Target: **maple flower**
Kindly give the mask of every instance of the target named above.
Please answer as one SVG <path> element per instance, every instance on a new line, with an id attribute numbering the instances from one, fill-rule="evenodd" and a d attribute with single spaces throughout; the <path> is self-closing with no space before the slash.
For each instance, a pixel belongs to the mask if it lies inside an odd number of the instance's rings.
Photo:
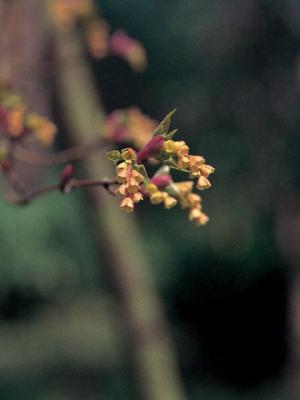
<path id="1" fill-rule="evenodd" d="M 197 182 L 196 186 L 198 190 L 203 190 L 207 189 L 211 187 L 211 184 L 209 180 L 204 176 L 200 176 Z"/>
<path id="2" fill-rule="evenodd" d="M 205 160 L 202 156 L 194 155 L 189 155 L 189 148 L 184 141 L 180 141 L 166 140 L 163 145 L 162 149 L 165 153 L 170 154 L 173 158 L 176 166 L 180 169 L 185 170 L 189 172 L 190 178 L 198 178 L 197 184 L 196 186 L 198 190 L 202 190 L 210 188 L 211 184 L 208 178 L 216 169 L 210 165 L 205 164 Z"/>
<path id="3" fill-rule="evenodd" d="M 202 200 L 201 196 L 193 192 L 194 188 L 201 190 L 210 188 L 211 184 L 208 178 L 216 170 L 210 165 L 206 164 L 204 157 L 197 155 L 193 155 L 189 154 L 189 147 L 185 141 L 176 141 L 172 139 L 177 130 L 169 131 L 171 119 L 174 112 L 173 110 L 155 127 L 150 138 L 137 153 L 132 149 L 115 150 L 108 153 L 108 157 L 112 162 L 117 163 L 123 160 L 117 167 L 117 177 L 120 183 L 116 191 L 122 198 L 121 206 L 127 212 L 132 212 L 136 202 L 140 201 L 143 196 L 147 196 L 153 205 L 163 204 L 166 209 L 174 208 L 177 204 L 184 209 L 188 209 L 189 220 L 199 226 L 204 225 L 209 221 L 208 217 L 202 210 Z M 154 159 L 156 163 L 161 165 L 152 178 L 149 180 L 146 168 L 142 163 L 149 159 Z M 188 180 L 179 182 L 174 182 L 170 173 L 174 169 L 188 174 Z M 140 178 L 136 178 L 135 174 Z"/>
<path id="4" fill-rule="evenodd" d="M 209 221 L 208 217 L 202 210 L 202 201 L 201 197 L 197 194 L 192 192 L 193 186 L 193 182 L 189 181 L 174 183 L 173 185 L 173 189 L 178 192 L 178 201 L 181 207 L 189 209 L 189 220 L 196 224 L 197 226 L 204 225 Z"/>
<path id="5" fill-rule="evenodd" d="M 192 208 L 189 214 L 189 220 L 193 222 L 197 225 L 204 225 L 209 221 L 209 217 L 198 208 Z"/>
<path id="6" fill-rule="evenodd" d="M 7 133 L 12 137 L 16 138 L 20 136 L 24 133 L 24 124 L 26 109 L 26 107 L 22 105 L 15 107 L 7 111 L 6 120 L 6 125 Z"/>
<path id="7" fill-rule="evenodd" d="M 117 179 L 120 184 L 114 193 L 120 195 L 121 199 L 120 207 L 124 212 L 128 213 L 133 212 L 134 205 L 144 198 L 141 192 L 141 187 L 140 185 L 144 178 L 138 171 L 133 168 L 131 159 L 123 162 L 116 166 L 116 173 Z"/>
<path id="8" fill-rule="evenodd" d="M 158 186 L 151 181 L 155 179 L 154 177 L 147 186 L 146 188 L 146 192 L 150 198 L 150 202 L 155 205 L 163 203 L 165 208 L 168 209 L 172 208 L 177 205 L 177 201 L 174 197 L 170 196 L 168 192 L 160 190 Z"/>
<path id="9" fill-rule="evenodd" d="M 53 123 L 47 118 L 34 113 L 29 113 L 26 118 L 25 124 L 27 129 L 29 129 L 36 137 L 40 142 L 42 144 L 47 147 L 53 145 L 54 138 L 57 132 L 57 126 Z"/>
<path id="10" fill-rule="evenodd" d="M 127 60 L 131 67 L 137 71 L 142 71 L 146 68 L 147 64 L 147 58 L 145 50 L 141 43 L 135 39 L 129 37 L 127 33 L 121 30 L 117 30 L 111 37 L 110 42 L 111 53 Z"/>
<path id="11" fill-rule="evenodd" d="M 152 137 L 152 133 L 157 125 L 157 122 L 141 112 L 137 107 L 131 107 L 128 109 L 114 111 L 106 118 L 105 136 L 110 140 L 114 142 L 132 142 L 137 149 L 141 149 Z"/>
<path id="12" fill-rule="evenodd" d="M 109 51 L 109 28 L 107 23 L 102 19 L 98 19 L 88 24 L 85 34 L 88 47 L 90 53 L 92 57 L 99 59 L 103 59 L 108 55 Z"/>

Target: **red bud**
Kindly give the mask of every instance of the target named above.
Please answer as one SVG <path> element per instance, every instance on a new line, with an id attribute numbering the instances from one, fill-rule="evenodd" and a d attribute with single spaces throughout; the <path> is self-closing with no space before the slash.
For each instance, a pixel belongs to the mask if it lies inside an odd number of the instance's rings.
<path id="1" fill-rule="evenodd" d="M 73 177 L 74 172 L 74 168 L 72 164 L 68 164 L 64 169 L 60 175 L 60 186 L 61 190 L 64 190 L 65 187 Z"/>
<path id="2" fill-rule="evenodd" d="M 155 155 L 160 152 L 164 142 L 164 137 L 159 135 L 151 138 L 142 149 L 138 152 L 137 157 L 137 163 L 139 164 L 143 161 Z"/>
<path id="3" fill-rule="evenodd" d="M 166 175 L 160 175 L 156 176 L 151 179 L 151 183 L 155 184 L 159 189 L 163 189 L 171 183 L 171 179 L 170 175 L 164 174 Z"/>

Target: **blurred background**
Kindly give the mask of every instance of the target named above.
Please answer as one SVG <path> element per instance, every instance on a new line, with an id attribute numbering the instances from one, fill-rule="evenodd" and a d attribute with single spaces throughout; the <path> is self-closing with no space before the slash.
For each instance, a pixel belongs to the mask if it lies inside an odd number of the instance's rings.
<path id="1" fill-rule="evenodd" d="M 189 0 L 185 2 L 177 0 L 100 0 L 98 5 L 113 29 L 123 28 L 145 46 L 150 62 L 145 73 L 134 73 L 125 61 L 113 56 L 91 64 L 106 112 L 135 105 L 158 121 L 170 110 L 177 107 L 173 126 L 179 128 L 178 138 L 187 142 L 194 154 L 202 154 L 217 170 L 212 178 L 213 188 L 203 195 L 204 207 L 210 217 L 210 223 L 200 230 L 189 223 L 184 212 L 177 209 L 169 211 L 145 203 L 136 210 L 140 233 L 139 241 L 147 259 L 165 311 L 188 398 L 192 400 L 237 400 L 300 399 L 300 204 L 299 181 L 300 174 L 299 105 L 300 65 L 300 2 L 295 0 Z M 105 273 L 88 211 L 89 205 L 83 193 L 77 192 L 66 199 L 55 194 L 42 199 L 25 208 L 17 209 L 1 201 L 0 260 L 0 399 L 7 400 L 133 399 L 134 379 L 128 367 L 128 355 L 122 343 L 115 303 L 111 296 L 111 285 Z"/>

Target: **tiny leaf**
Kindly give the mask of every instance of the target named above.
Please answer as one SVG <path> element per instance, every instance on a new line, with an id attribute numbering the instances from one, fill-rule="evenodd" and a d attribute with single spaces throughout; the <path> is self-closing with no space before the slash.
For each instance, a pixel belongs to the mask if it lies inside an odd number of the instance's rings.
<path id="1" fill-rule="evenodd" d="M 144 178 L 144 183 L 149 183 L 149 179 L 145 166 L 143 164 L 139 164 L 135 166 L 135 168 Z"/>
<path id="2" fill-rule="evenodd" d="M 162 120 L 153 133 L 153 136 L 161 135 L 166 136 L 168 133 L 172 119 L 173 116 L 176 111 L 176 108 L 171 111 L 171 112 L 167 114 L 163 120 Z"/>

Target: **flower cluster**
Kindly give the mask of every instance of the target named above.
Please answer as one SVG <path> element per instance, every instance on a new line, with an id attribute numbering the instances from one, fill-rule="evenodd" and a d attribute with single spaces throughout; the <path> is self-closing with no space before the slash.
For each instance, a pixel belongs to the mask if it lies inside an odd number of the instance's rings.
<path id="1" fill-rule="evenodd" d="M 208 222 L 209 218 L 202 210 L 202 199 L 197 193 L 193 192 L 194 187 L 198 190 L 202 190 L 210 188 L 211 184 L 208 178 L 215 171 L 214 167 L 207 164 L 202 156 L 189 154 L 189 148 L 184 141 L 174 141 L 173 137 L 176 131 L 169 131 L 173 111 L 165 117 L 152 133 L 150 140 L 136 153 L 134 149 L 128 148 L 121 151 L 115 150 L 108 153 L 108 158 L 116 164 L 116 175 L 120 185 L 115 192 L 121 196 L 121 208 L 127 212 L 132 212 L 135 204 L 147 196 L 153 205 L 163 204 L 166 209 L 170 209 L 178 205 L 183 209 L 188 209 L 189 213 L 189 220 L 193 222 L 197 225 L 204 225 Z M 149 179 L 145 164 L 150 158 L 161 164 L 152 178 Z M 172 177 L 171 172 L 173 169 L 187 174 L 189 180 L 185 180 L 180 182 L 175 182 Z"/>
<path id="2" fill-rule="evenodd" d="M 26 135 L 34 135 L 41 144 L 47 147 L 52 145 L 57 131 L 56 125 L 54 124 L 47 118 L 34 113 L 29 112 L 26 105 L 20 97 L 6 90 L 0 90 L 0 129 L 6 138 L 14 139 L 18 139 Z"/>
<path id="3" fill-rule="evenodd" d="M 124 149 L 120 154 L 123 161 L 116 166 L 116 175 L 117 179 L 120 184 L 117 188 L 116 192 L 121 198 L 121 203 L 120 205 L 121 209 L 128 213 L 132 212 L 134 208 L 134 205 L 143 199 L 142 189 L 141 184 L 144 179 L 143 175 L 138 171 L 136 163 L 136 152 L 132 149 Z"/>
<path id="4" fill-rule="evenodd" d="M 129 37 L 127 33 L 122 30 L 117 30 L 119 31 L 114 32 L 110 39 L 110 46 L 111 54 L 118 56 L 125 59 L 134 70 L 138 71 L 142 71 L 146 69 L 147 65 L 147 58 L 145 50 L 141 43 L 135 39 Z"/>
<path id="5" fill-rule="evenodd" d="M 185 170 L 189 173 L 190 178 L 197 178 L 197 182 L 196 186 L 198 190 L 202 190 L 210 188 L 211 184 L 208 178 L 215 170 L 215 168 L 205 163 L 205 159 L 201 156 L 189 154 L 189 148 L 184 141 L 176 141 L 169 139 L 164 142 L 162 149 L 162 151 L 166 154 L 169 161 L 171 160 L 178 169 Z"/>
<path id="6" fill-rule="evenodd" d="M 99 15 L 99 12 L 94 5 L 92 0 L 50 0 L 50 10 L 54 21 L 59 30 L 67 31 L 75 28 L 79 22 L 88 51 L 93 58 L 102 59 L 108 56 L 109 54 L 117 56 L 126 60 L 133 69 L 137 71 L 143 71 L 147 65 L 147 58 L 145 50 L 141 43 L 135 39 L 131 38 L 127 33 L 121 30 L 116 31 L 111 35 L 109 25 L 105 19 Z"/>
<path id="7" fill-rule="evenodd" d="M 12 165 L 12 147 L 14 143 L 22 144 L 24 138 L 35 138 L 42 146 L 47 147 L 52 146 L 57 130 L 56 125 L 52 123 L 49 119 L 38 114 L 30 112 L 21 97 L 13 93 L 7 84 L 0 83 L 0 131 L 1 135 L 0 146 L 0 166 L 3 171 L 9 171 Z"/>
<path id="8" fill-rule="evenodd" d="M 131 107 L 124 110 L 117 110 L 113 112 L 107 117 L 106 122 L 105 136 L 111 141 L 118 143 L 131 142 L 138 149 L 142 149 L 151 138 L 153 132 L 157 125 L 157 122 L 141 112 L 137 107 Z"/>

